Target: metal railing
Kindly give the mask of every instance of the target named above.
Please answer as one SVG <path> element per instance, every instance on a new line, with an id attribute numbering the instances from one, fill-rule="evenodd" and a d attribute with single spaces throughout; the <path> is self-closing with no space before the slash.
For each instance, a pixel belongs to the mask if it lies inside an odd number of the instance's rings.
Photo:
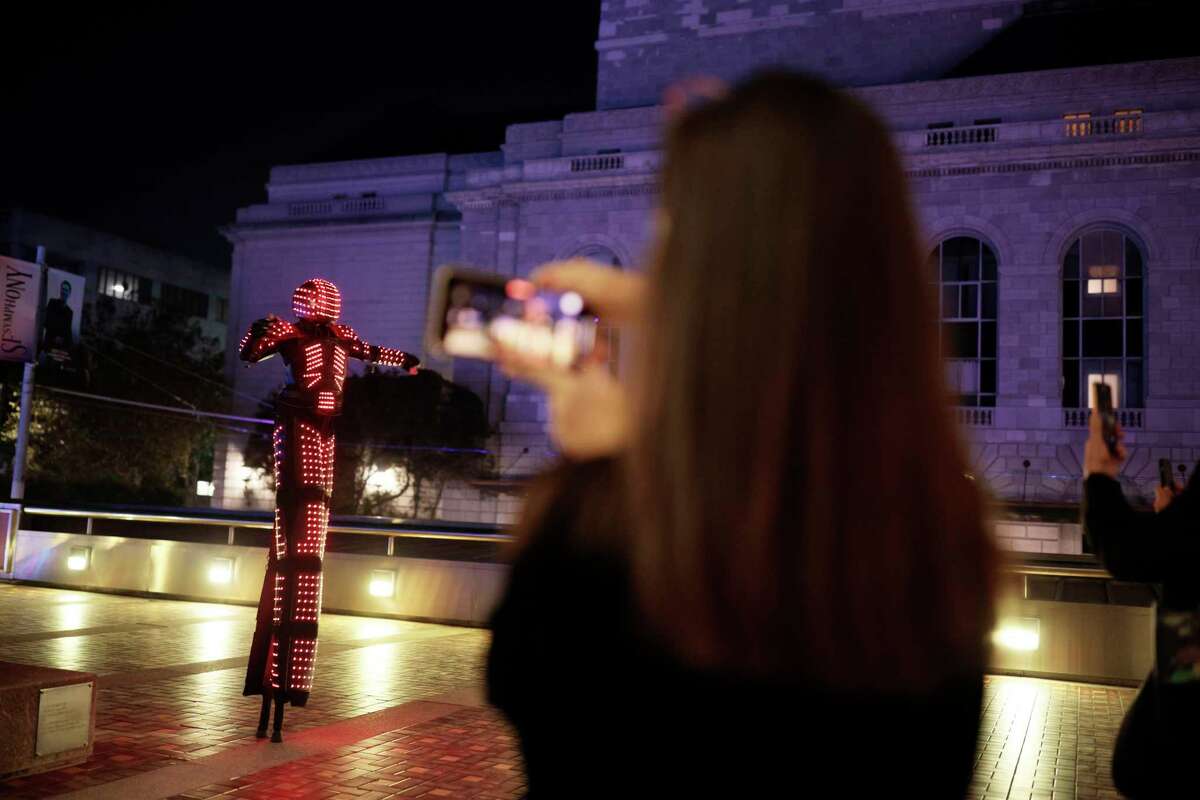
<path id="1" fill-rule="evenodd" d="M 926 147 L 937 147 L 963 145 L 974 145 L 994 143 L 997 139 L 997 127 L 993 125 L 929 130 L 926 134 L 925 143 Z"/>
<path id="2" fill-rule="evenodd" d="M 1124 428 L 1131 429 L 1139 429 L 1143 427 L 1143 409 L 1115 409 L 1119 424 Z M 1087 427 L 1092 411 L 1091 409 L 1064 409 L 1064 427 L 1079 428 Z"/>
<path id="3" fill-rule="evenodd" d="M 265 530 L 273 529 L 272 516 L 266 513 L 259 515 L 243 512 L 208 514 L 201 512 L 194 514 L 181 510 L 162 512 L 142 512 L 96 509 L 69 509 L 31 505 L 22 508 L 22 515 L 44 516 L 81 519 L 85 520 L 85 533 L 92 536 L 96 520 L 226 527 L 228 534 L 227 544 L 235 545 L 237 528 Z M 329 533 L 370 535 L 388 538 L 388 555 L 393 554 L 395 538 L 464 542 L 501 543 L 510 541 L 512 537 L 495 526 L 433 523 L 424 520 L 382 519 L 375 521 L 364 521 L 358 524 L 332 521 L 328 529 Z"/>
<path id="4" fill-rule="evenodd" d="M 1040 577 L 1093 579 L 1112 580 L 1112 576 L 1095 557 L 1079 556 L 1056 559 L 1036 558 L 1024 558 L 1007 561 L 1003 566 L 1004 572 L 1027 577 L 1033 576 Z"/>
<path id="5" fill-rule="evenodd" d="M 1139 112 L 1099 117 L 1082 117 L 1068 118 L 1064 120 L 1064 133 L 1066 137 L 1071 138 L 1122 135 L 1135 135 L 1143 133 L 1143 115 Z"/>
<path id="6" fill-rule="evenodd" d="M 957 422 L 962 425 L 977 427 L 993 426 L 993 408 L 961 407 L 955 407 L 955 411 Z"/>
<path id="7" fill-rule="evenodd" d="M 584 156 L 572 158 L 570 162 L 570 172 L 587 172 L 617 170 L 625 168 L 625 160 L 622 154 L 607 154 L 606 155 Z"/>

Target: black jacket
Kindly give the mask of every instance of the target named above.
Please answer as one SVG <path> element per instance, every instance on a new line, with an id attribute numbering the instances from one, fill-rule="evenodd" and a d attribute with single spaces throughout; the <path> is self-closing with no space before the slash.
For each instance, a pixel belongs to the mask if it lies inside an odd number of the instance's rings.
<path id="1" fill-rule="evenodd" d="M 1085 482 L 1085 528 L 1092 545 L 1113 577 L 1121 580 L 1162 584 L 1163 590 L 1160 606 L 1170 609 L 1195 609 L 1200 601 L 1200 488 L 1194 474 L 1187 486 L 1161 513 L 1134 510 L 1128 503 L 1117 480 L 1094 473 Z"/>
<path id="2" fill-rule="evenodd" d="M 517 730 L 532 798 L 627 797 L 746 797 L 891 796 L 900 787 L 920 786 L 922 798 L 962 798 L 970 782 L 981 710 L 982 672 L 968 668 L 934 694 L 867 694 L 830 690 L 784 676 L 766 682 L 692 669 L 675 660 L 641 630 L 624 561 L 579 533 L 570 508 L 558 507 L 520 553 L 512 567 L 509 586 L 492 619 L 493 639 L 487 666 L 489 700 L 505 713 Z"/>

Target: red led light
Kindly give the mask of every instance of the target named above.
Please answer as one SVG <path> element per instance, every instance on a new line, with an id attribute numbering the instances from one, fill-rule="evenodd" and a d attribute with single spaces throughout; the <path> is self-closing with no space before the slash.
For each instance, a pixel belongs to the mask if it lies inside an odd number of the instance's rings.
<path id="1" fill-rule="evenodd" d="M 318 277 L 304 282 L 293 294 L 293 312 L 302 319 L 333 322 L 341 315 L 341 295 L 336 286 L 330 282 Z"/>

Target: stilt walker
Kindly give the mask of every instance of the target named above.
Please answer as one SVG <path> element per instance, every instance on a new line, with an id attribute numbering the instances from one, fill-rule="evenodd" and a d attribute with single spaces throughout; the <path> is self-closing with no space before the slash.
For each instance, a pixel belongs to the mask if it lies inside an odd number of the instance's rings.
<path id="1" fill-rule="evenodd" d="M 276 494 L 273 536 L 247 671 L 244 695 L 263 695 L 257 737 L 266 738 L 272 700 L 275 704 L 272 742 L 281 742 L 283 705 L 305 706 L 314 678 L 322 588 L 322 569 L 333 484 L 335 443 L 332 423 L 341 410 L 348 358 L 415 371 L 419 359 L 409 353 L 365 343 L 349 326 L 338 324 L 342 299 L 336 285 L 319 278 L 301 283 L 292 296 L 296 322 L 288 322 L 272 315 L 254 322 L 240 344 L 240 359 L 254 363 L 279 353 L 290 370 L 290 383 L 279 395 L 273 437 L 273 448 Z"/>

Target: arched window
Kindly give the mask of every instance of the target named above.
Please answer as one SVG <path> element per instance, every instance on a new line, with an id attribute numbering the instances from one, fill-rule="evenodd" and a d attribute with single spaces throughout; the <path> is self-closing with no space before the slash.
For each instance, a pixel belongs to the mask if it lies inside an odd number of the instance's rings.
<path id="1" fill-rule="evenodd" d="M 940 243 L 929 256 L 930 271 L 937 287 L 940 307 L 939 335 L 948 384 L 962 407 L 992 407 L 996 405 L 997 385 L 997 259 L 991 247 L 977 238 L 957 235 Z"/>
<path id="2" fill-rule="evenodd" d="M 1091 384 L 1102 382 L 1112 386 L 1114 401 L 1120 407 L 1141 408 L 1144 401 L 1144 259 L 1140 245 L 1120 230 L 1104 229 L 1086 233 L 1075 239 L 1068 250 L 1063 263 L 1062 405 L 1066 408 L 1090 408 L 1094 402 Z"/>
<path id="3" fill-rule="evenodd" d="M 615 373 L 620 362 L 620 342 L 619 329 L 601 318 L 597 328 L 597 345 L 606 348 L 608 355 L 607 362 L 611 370 Z M 611 249 L 603 245 L 594 244 L 583 247 L 575 253 L 574 257 L 585 258 L 599 263 L 616 267 L 622 267 L 620 259 Z"/>

